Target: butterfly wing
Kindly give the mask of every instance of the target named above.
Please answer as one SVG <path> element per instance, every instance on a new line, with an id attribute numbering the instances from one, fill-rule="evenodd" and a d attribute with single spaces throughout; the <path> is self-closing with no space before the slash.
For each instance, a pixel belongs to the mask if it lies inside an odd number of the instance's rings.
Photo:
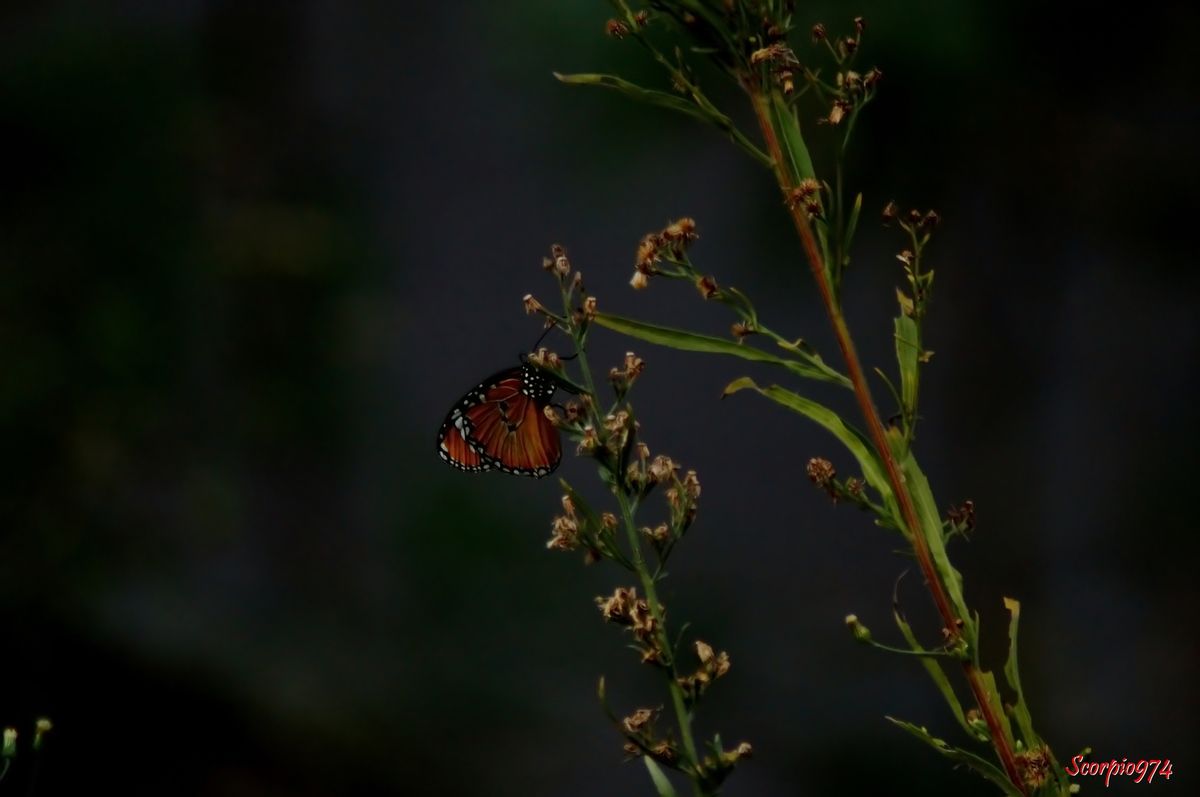
<path id="1" fill-rule="evenodd" d="M 473 472 L 496 470 L 515 475 L 540 478 L 554 471 L 561 460 L 561 446 L 558 431 L 543 412 L 556 388 L 555 384 L 527 364 L 497 373 L 466 394 L 449 413 L 438 433 L 438 452 L 442 459 L 462 470 Z"/>
<path id="2" fill-rule="evenodd" d="M 491 463 L 485 460 L 469 445 L 459 429 L 454 424 L 452 420 L 448 418 L 439 432 L 438 439 L 438 452 L 440 457 L 449 464 L 461 470 L 469 472 L 482 472 L 492 469 Z"/>

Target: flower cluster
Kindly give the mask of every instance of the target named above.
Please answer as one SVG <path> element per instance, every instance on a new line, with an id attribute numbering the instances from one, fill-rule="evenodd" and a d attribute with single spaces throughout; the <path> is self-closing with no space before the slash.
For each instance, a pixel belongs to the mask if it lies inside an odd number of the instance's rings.
<path id="1" fill-rule="evenodd" d="M 661 230 L 645 235 L 639 243 L 635 257 L 635 272 L 630 281 L 632 287 L 639 290 L 648 287 L 649 277 L 659 273 L 658 264 L 665 259 L 671 262 L 677 262 L 686 257 L 687 250 L 691 243 L 698 239 L 695 220 L 685 217 L 670 223 Z"/>

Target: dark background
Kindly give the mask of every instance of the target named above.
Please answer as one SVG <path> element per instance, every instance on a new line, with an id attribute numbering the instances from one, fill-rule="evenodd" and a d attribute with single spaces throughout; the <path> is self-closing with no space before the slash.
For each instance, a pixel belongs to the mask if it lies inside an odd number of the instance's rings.
<path id="1" fill-rule="evenodd" d="M 448 407 L 476 380 L 512 362 L 537 334 L 519 298 L 554 293 L 539 261 L 550 242 L 564 242 L 605 309 L 723 334 L 731 319 L 684 286 L 659 284 L 638 295 L 627 287 L 637 237 L 683 213 L 700 220 L 699 264 L 754 296 L 767 323 L 835 355 L 796 243 L 767 174 L 713 132 L 607 94 L 557 85 L 550 71 L 617 71 L 658 81 L 634 45 L 604 38 L 605 2 L 319 3 L 184 1 L 7 5 L 0 18 L 0 352 L 0 721 L 29 732 L 41 714 L 54 720 L 37 794 L 347 794 L 600 795 L 649 793 L 640 764 L 627 764 L 593 697 L 597 676 L 606 674 L 618 709 L 659 702 L 661 692 L 591 605 L 622 576 L 543 549 L 558 498 L 555 482 L 459 474 L 436 460 L 432 438 Z M 926 2 L 802 5 L 797 21 L 845 30 L 856 12 L 870 21 L 863 63 L 884 68 L 882 95 L 864 119 L 851 170 L 868 206 L 846 302 L 868 364 L 888 366 L 898 239 L 873 221 L 886 199 L 940 210 L 946 223 L 929 256 L 938 273 L 919 449 L 941 505 L 974 499 L 981 524 L 972 542 L 952 549 L 986 629 L 985 659 L 999 666 L 1006 594 L 1023 600 L 1022 670 L 1036 722 L 1064 759 L 1089 744 L 1100 758 L 1172 757 L 1178 774 L 1153 790 L 1185 794 L 1197 763 L 1195 456 L 1200 282 L 1196 267 L 1197 14 L 1185 4 L 1142 3 L 1111 14 L 1087 5 Z M 812 454 L 851 466 L 823 432 L 751 396 L 716 400 L 742 364 L 638 346 L 650 365 L 634 399 L 650 446 L 700 470 L 703 510 L 664 590 L 673 618 L 732 655 L 734 669 L 701 711 L 700 729 L 754 742 L 757 756 L 731 780 L 729 795 L 990 793 L 881 719 L 900 715 L 957 741 L 959 731 L 917 665 L 853 645 L 841 622 L 851 610 L 889 642 L 892 581 L 907 566 L 891 539 L 848 507 L 832 507 L 802 475 Z M 938 634 L 916 578 L 902 592 L 925 636 Z M 608 333 L 595 337 L 593 361 L 606 369 L 630 344 Z M 22 793 L 34 766 L 25 748 L 3 790 Z M 594 492 L 592 469 L 569 457 L 559 473 Z M 828 164 L 827 139 L 811 125 L 818 162 Z"/>

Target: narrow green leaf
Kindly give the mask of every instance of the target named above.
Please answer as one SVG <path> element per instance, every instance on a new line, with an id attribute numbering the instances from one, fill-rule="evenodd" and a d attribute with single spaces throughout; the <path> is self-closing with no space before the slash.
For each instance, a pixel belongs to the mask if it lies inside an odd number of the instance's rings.
<path id="1" fill-rule="evenodd" d="M 682 113 L 707 122 L 712 122 L 708 115 L 692 102 L 680 96 L 657 90 L 644 88 L 618 76 L 607 74 L 589 73 L 563 74 L 555 72 L 554 77 L 565 84 L 598 86 L 615 90 L 635 100 Z"/>
<path id="2" fill-rule="evenodd" d="M 1017 649 L 1018 626 L 1020 613 L 1020 604 L 1017 600 L 1005 597 L 1004 605 L 1010 613 L 1009 636 L 1009 652 L 1004 668 L 1005 679 L 1016 694 L 1016 701 L 1013 707 L 1013 712 L 1027 749 L 1031 749 L 1040 745 L 1040 741 L 1033 728 L 1031 716 L 1024 697 L 1019 675 Z"/>
<path id="3" fill-rule="evenodd" d="M 771 114 L 779 131 L 782 143 L 790 161 L 791 171 L 797 182 L 803 179 L 815 177 L 815 173 L 809 152 L 805 143 L 795 111 L 777 90 L 771 94 Z"/>
<path id="4" fill-rule="evenodd" d="M 1020 791 L 1013 785 L 999 768 L 976 754 L 955 747 L 942 740 L 931 735 L 926 728 L 917 726 L 911 723 L 888 716 L 888 721 L 929 745 L 940 754 L 956 762 L 967 766 L 997 786 L 1009 797 L 1023 797 Z"/>
<path id="5" fill-rule="evenodd" d="M 689 100 L 675 94 L 643 87 L 615 75 L 594 73 L 563 74 L 555 72 L 554 77 L 565 84 L 597 86 L 614 90 L 634 100 L 683 114 L 704 122 L 727 134 L 741 147 L 761 163 L 769 168 L 773 166 L 773 160 L 754 145 L 739 131 L 731 118 L 718 110 L 702 96 Z"/>
<path id="6" fill-rule="evenodd" d="M 940 662 L 932 658 L 921 658 L 922 664 L 949 706 L 953 714 L 969 737 L 980 739 L 979 733 L 968 724 L 961 704 L 949 680 L 941 666 Z M 915 651 L 922 651 L 926 650 L 919 642 L 899 607 L 898 599 L 893 598 L 893 616 L 898 627 L 911 649 Z"/>
<path id="7" fill-rule="evenodd" d="M 863 195 L 858 193 L 849 216 L 845 232 L 843 247 L 843 251 L 846 252 L 844 265 L 848 264 L 849 260 L 848 253 L 855 235 L 863 203 Z"/>
<path id="8" fill-rule="evenodd" d="M 827 365 L 818 355 L 797 350 L 793 352 L 798 359 L 785 358 L 747 345 L 709 336 L 602 313 L 596 316 L 594 323 L 617 332 L 652 343 L 680 350 L 728 355 L 751 361 L 770 363 L 784 367 L 796 374 L 803 377 L 836 384 L 849 388 L 851 384 L 847 378 Z"/>
<path id="9" fill-rule="evenodd" d="M 643 756 L 643 760 L 659 796 L 660 797 L 677 797 L 677 794 L 666 775 L 654 760 L 648 756 Z"/>
<path id="10" fill-rule="evenodd" d="M 725 388 L 724 395 L 729 395 L 745 389 L 751 389 L 772 400 L 812 420 L 833 434 L 857 460 L 865 479 L 883 498 L 892 515 L 897 515 L 894 495 L 882 465 L 874 450 L 861 432 L 846 424 L 837 413 L 827 407 L 779 386 L 761 387 L 748 377 L 743 377 L 731 383 Z"/>
<path id="11" fill-rule="evenodd" d="M 1008 715 L 1004 707 L 1004 703 L 999 691 L 994 673 L 980 669 L 979 674 L 989 703 L 1002 729 L 1003 733 L 1011 745 L 1015 741 Z"/>
<path id="12" fill-rule="evenodd" d="M 945 546 L 943 523 L 927 479 L 910 452 L 896 451 L 902 471 L 915 505 L 922 528 L 912 532 L 924 534 L 934 564 L 940 575 L 958 615 L 963 620 L 966 639 L 974 645 L 977 638 L 973 620 L 964 596 L 961 574 L 951 564 Z M 899 441 L 892 438 L 893 448 L 899 448 Z"/>
<path id="13" fill-rule="evenodd" d="M 920 350 L 919 332 L 915 321 L 905 313 L 895 319 L 895 345 L 901 380 L 901 393 L 904 411 L 911 415 L 915 414 L 918 396 L 918 371 Z"/>

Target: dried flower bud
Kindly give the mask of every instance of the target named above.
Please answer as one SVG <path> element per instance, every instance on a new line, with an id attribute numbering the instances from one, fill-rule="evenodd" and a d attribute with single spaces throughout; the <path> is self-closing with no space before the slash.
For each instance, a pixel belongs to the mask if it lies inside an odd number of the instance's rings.
<path id="1" fill-rule="evenodd" d="M 1037 790 L 1049 781 L 1051 773 L 1051 767 L 1049 754 L 1044 746 L 1038 746 L 1028 751 L 1015 754 L 1018 769 L 1025 784 L 1032 790 Z"/>
<path id="2" fill-rule="evenodd" d="M 547 548 L 552 550 L 571 551 L 579 547 L 579 531 L 577 522 L 571 517 L 558 516 L 553 519 L 552 528 L 552 537 L 547 543 Z"/>
<path id="3" fill-rule="evenodd" d="M 670 223 L 661 233 L 663 238 L 671 242 L 678 242 L 689 243 L 695 241 L 699 237 L 696 231 L 697 227 L 696 222 L 691 217 L 684 217 Z"/>
<path id="4" fill-rule="evenodd" d="M 863 85 L 867 90 L 871 90 L 875 88 L 881 80 L 883 76 L 883 71 L 876 67 L 868 71 L 863 77 Z"/>
<path id="5" fill-rule="evenodd" d="M 685 494 L 691 502 L 695 502 L 700 497 L 701 491 L 701 486 L 697 474 L 695 470 L 688 470 L 682 482 L 682 486 Z"/>
<path id="6" fill-rule="evenodd" d="M 720 292 L 714 277 L 710 276 L 702 276 L 697 279 L 695 284 L 702 297 L 707 300 L 712 298 Z"/>
<path id="7" fill-rule="evenodd" d="M 640 10 L 635 14 L 634 19 L 635 23 L 640 27 L 644 27 L 648 24 L 649 14 L 647 10 Z"/>
<path id="8" fill-rule="evenodd" d="M 630 610 L 638 601 L 636 587 L 620 587 L 615 589 L 613 595 L 608 597 L 598 596 L 595 601 L 606 621 L 629 625 Z"/>
<path id="9" fill-rule="evenodd" d="M 920 211 L 916 209 L 911 209 L 907 215 L 907 219 L 910 224 L 919 224 L 923 217 Z"/>
<path id="10" fill-rule="evenodd" d="M 906 249 L 897 254 L 896 258 L 906 266 L 910 266 L 913 264 L 915 256 L 913 252 Z"/>
<path id="11" fill-rule="evenodd" d="M 596 451 L 599 446 L 599 439 L 595 429 L 590 424 L 584 427 L 582 438 L 578 446 L 577 452 L 581 454 L 590 454 Z"/>
<path id="12" fill-rule="evenodd" d="M 540 347 L 537 352 L 532 353 L 526 356 L 527 361 L 539 367 L 556 371 L 561 370 L 562 366 L 561 358 L 554 352 L 544 347 Z"/>
<path id="13" fill-rule="evenodd" d="M 897 204 L 893 201 L 889 201 L 884 207 L 881 215 L 884 224 L 887 225 L 895 219 L 899 211 Z"/>
<path id="14" fill-rule="evenodd" d="M 643 462 L 649 459 L 650 455 L 650 451 L 647 445 L 643 442 L 637 442 L 637 456 Z"/>
<path id="15" fill-rule="evenodd" d="M 936 228 L 940 222 L 940 215 L 935 211 L 930 209 L 921 220 L 919 226 L 923 229 L 928 230 L 932 230 Z"/>
<path id="16" fill-rule="evenodd" d="M 639 272 L 646 274 L 654 273 L 654 264 L 661 259 L 660 251 L 663 242 L 659 234 L 648 234 L 641 239 L 638 246 L 635 259 L 635 265 Z"/>
<path id="17" fill-rule="evenodd" d="M 638 708 L 632 715 L 625 717 L 622 721 L 622 726 L 627 733 L 634 734 L 640 733 L 654 718 L 654 712 L 646 708 Z"/>
<path id="18" fill-rule="evenodd" d="M 866 27 L 865 19 L 861 16 L 854 17 L 854 25 L 858 33 L 861 34 L 865 31 Z"/>
<path id="19" fill-rule="evenodd" d="M 630 32 L 628 26 L 622 21 L 614 19 L 609 19 L 606 23 L 605 30 L 606 34 L 611 37 L 619 40 L 625 38 Z"/>
<path id="20" fill-rule="evenodd" d="M 735 322 L 731 327 L 731 333 L 737 340 L 740 344 L 748 336 L 757 333 L 752 325 L 746 322 Z"/>
<path id="21" fill-rule="evenodd" d="M 645 363 L 641 358 L 636 356 L 634 352 L 626 352 L 625 356 L 624 365 L 625 371 L 628 375 L 631 381 L 641 374 L 645 368 Z"/>
<path id="22" fill-rule="evenodd" d="M 594 320 L 597 314 L 597 300 L 595 296 L 589 296 L 584 300 L 583 309 L 584 318 L 588 321 Z"/>
<path id="23" fill-rule="evenodd" d="M 858 40 L 852 37 L 846 37 L 842 40 L 841 45 L 847 55 L 853 54 L 858 49 L 859 44 Z"/>
<path id="24" fill-rule="evenodd" d="M 648 470 L 651 477 L 654 482 L 662 482 L 671 479 L 678 467 L 669 457 L 662 455 L 657 455 L 650 464 Z"/>
<path id="25" fill-rule="evenodd" d="M 568 423 L 575 423 L 583 417 L 583 411 L 579 404 L 573 401 L 568 401 L 564 408 L 565 412 L 565 418 Z"/>
<path id="26" fill-rule="evenodd" d="M 617 413 L 607 415 L 604 419 L 604 426 L 606 430 L 613 434 L 617 434 L 623 432 L 628 431 L 630 418 L 628 412 L 620 409 Z"/>
<path id="27" fill-rule="evenodd" d="M 809 198 L 807 197 L 817 196 L 820 192 L 822 187 L 820 182 L 813 178 L 805 178 L 797 184 L 796 189 L 801 197 Z"/>
<path id="28" fill-rule="evenodd" d="M 531 294 L 526 294 L 523 298 L 523 306 L 527 315 L 537 313 L 545 314 L 547 312 L 545 306 Z"/>
<path id="29" fill-rule="evenodd" d="M 976 523 L 975 506 L 972 500 L 966 500 L 962 504 L 950 507 L 947 513 L 948 518 L 953 525 L 967 531 L 974 530 Z"/>
<path id="30" fill-rule="evenodd" d="M 618 519 L 612 512 L 604 512 L 601 516 L 601 530 L 606 533 L 611 533 L 615 531 L 618 526 Z"/>
<path id="31" fill-rule="evenodd" d="M 642 534 L 651 540 L 652 542 L 660 545 L 669 541 L 671 535 L 669 526 L 664 522 L 654 528 L 644 527 L 641 530 Z"/>
<path id="32" fill-rule="evenodd" d="M 828 489 L 836 476 L 836 470 L 830 461 L 822 458 L 811 458 L 808 463 L 806 469 L 807 474 L 811 481 L 819 487 L 824 489 Z"/>
<path id="33" fill-rule="evenodd" d="M 672 766 L 678 757 L 678 754 L 673 744 L 668 740 L 661 740 L 649 749 L 651 754 L 659 761 Z"/>
<path id="34" fill-rule="evenodd" d="M 812 39 L 814 43 L 819 43 L 823 41 L 827 38 L 827 31 L 825 26 L 821 22 L 813 25 L 811 32 Z"/>
<path id="35" fill-rule="evenodd" d="M 645 272 L 640 271 L 636 271 L 630 281 L 631 287 L 636 290 L 642 290 L 648 287 L 649 280 Z"/>
<path id="36" fill-rule="evenodd" d="M 829 115 L 824 121 L 829 124 L 836 126 L 843 120 L 846 114 L 853 106 L 842 100 L 836 100 L 832 106 Z"/>

